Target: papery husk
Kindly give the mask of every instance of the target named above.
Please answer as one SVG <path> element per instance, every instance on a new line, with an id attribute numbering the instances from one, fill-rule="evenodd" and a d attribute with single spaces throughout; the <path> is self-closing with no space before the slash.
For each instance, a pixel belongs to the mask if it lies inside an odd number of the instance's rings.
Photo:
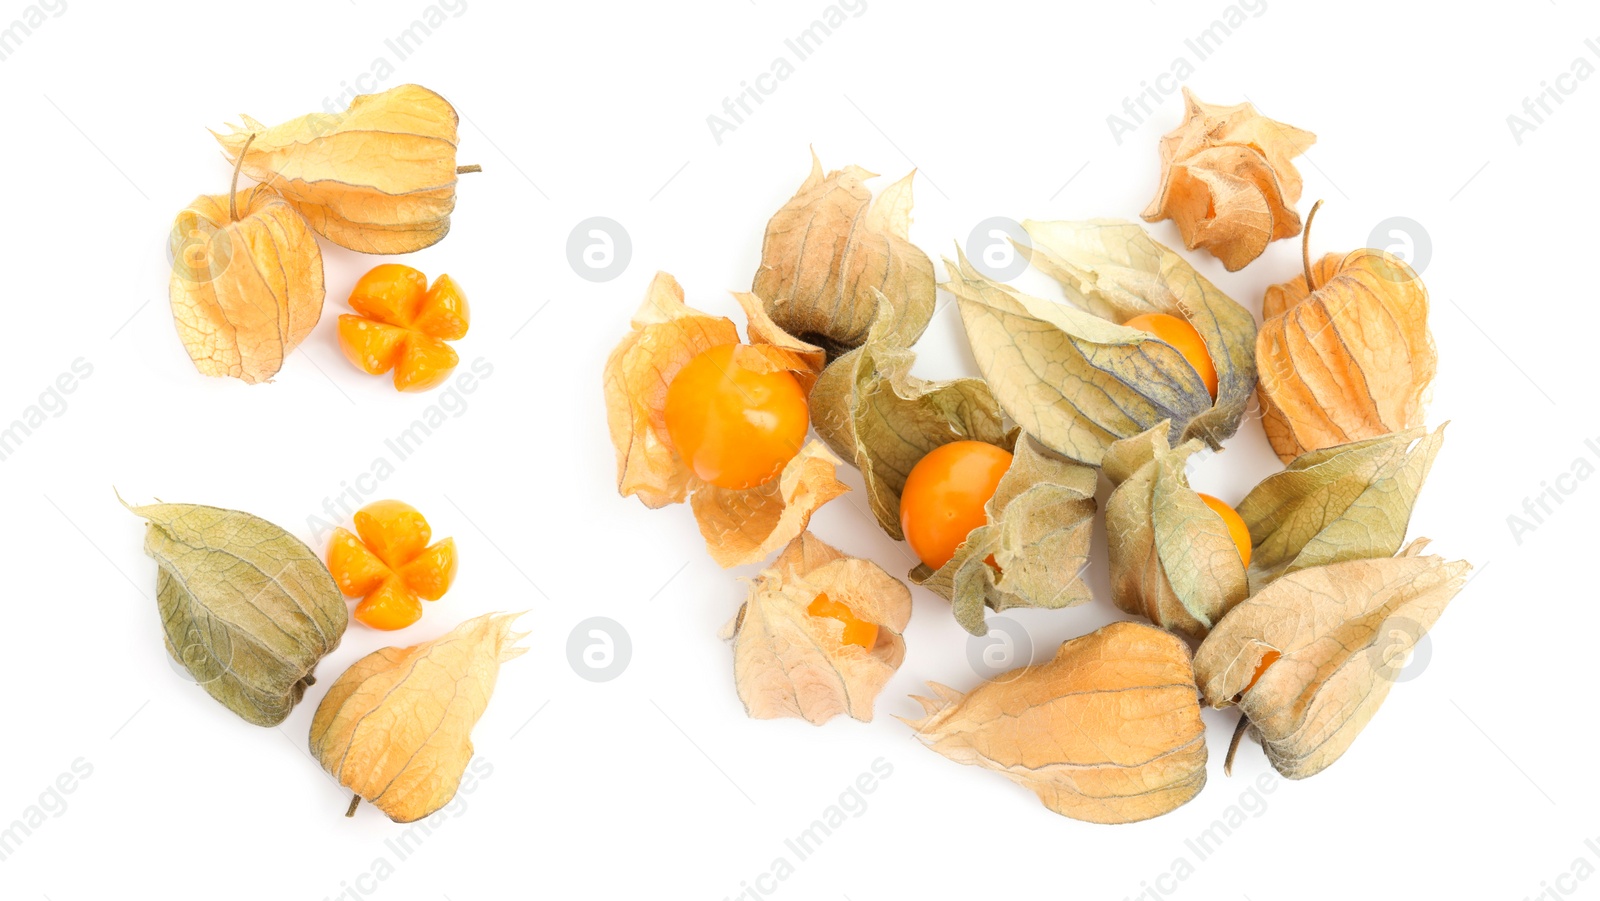
<path id="1" fill-rule="evenodd" d="M 919 721 L 907 720 L 924 744 L 956 762 L 993 770 L 1035 793 L 1048 809 L 1068 817 L 1101 824 L 1135 822 L 1168 813 L 1197 796 L 1206 780 L 1205 732 L 1187 646 L 1174 635 L 1150 626 L 1120 621 L 1063 644 L 1050 662 L 1009 672 L 964 694 L 931 682 L 936 699 L 916 697 L 928 715 Z"/>
<path id="2" fill-rule="evenodd" d="M 1112 599 L 1119 608 L 1196 641 L 1249 593 L 1246 569 L 1225 522 L 1190 487 L 1184 470 L 1188 457 L 1203 448 L 1203 443 L 1195 438 L 1174 449 L 1167 446 L 1165 423 L 1149 431 L 1113 444 L 1105 456 L 1103 470 L 1115 487 L 1106 504 L 1106 520 Z"/>
<path id="3" fill-rule="evenodd" d="M 1250 531 L 1254 545 L 1250 569 L 1251 591 L 1258 591 L 1276 577 L 1305 568 L 1354 559 L 1391 556 L 1401 547 L 1417 497 L 1444 437 L 1443 425 L 1431 433 L 1422 427 L 1311 452 L 1294 459 L 1286 470 L 1263 479 L 1236 507 Z"/>
<path id="4" fill-rule="evenodd" d="M 1201 247 L 1217 257 L 1229 271 L 1236 271 L 1261 254 L 1271 241 L 1300 234 L 1302 220 L 1294 207 L 1302 192 L 1302 178 L 1291 161 L 1315 144 L 1316 135 L 1260 115 L 1249 102 L 1231 106 L 1205 104 L 1184 87 L 1185 120 L 1160 140 L 1162 173 L 1159 191 L 1141 217 L 1152 223 L 1171 217 L 1190 251 Z"/>
<path id="5" fill-rule="evenodd" d="M 439 638 L 407 648 L 385 647 L 358 660 L 333 683 L 315 713 L 309 739 L 312 756 L 339 782 L 401 824 L 418 820 L 444 807 L 454 796 L 473 751 L 471 732 L 490 700 L 501 665 L 528 650 L 515 644 L 527 634 L 510 631 L 517 614 L 496 613 L 469 619 Z"/>
<path id="6" fill-rule="evenodd" d="M 609 355 L 603 374 L 609 428 L 617 459 L 618 491 L 622 496 L 637 495 L 646 506 L 656 508 L 685 500 L 693 472 L 675 453 L 666 425 L 664 412 L 668 387 L 678 371 L 697 355 L 714 347 L 738 342 L 738 331 L 731 320 L 702 313 L 683 304 L 684 292 L 672 275 L 657 273 L 631 323 L 632 329 Z"/>
<path id="7" fill-rule="evenodd" d="M 1142 433 L 1162 421 L 1170 422 L 1172 444 L 1198 436 L 1215 448 L 1236 431 L 1254 387 L 1254 321 L 1249 312 L 1216 289 L 1176 254 L 1151 239 L 1138 224 L 1109 220 L 1082 222 L 1024 223 L 1031 239 L 1030 260 L 1062 285 L 1068 304 L 1033 297 L 982 276 L 960 255 L 958 263 L 945 262 L 952 279 L 943 286 L 955 294 L 977 365 L 1004 411 L 1025 430 L 1057 453 L 1096 466 L 1110 443 Z M 1190 321 L 1206 344 L 1219 377 L 1215 402 L 1198 374 L 1177 350 L 1149 333 L 1120 324 L 1141 313 L 1166 313 Z"/>
<path id="8" fill-rule="evenodd" d="M 749 717 L 760 719 L 794 717 L 819 725 L 842 713 L 864 722 L 872 719 L 875 699 L 903 661 L 905 653 L 904 631 L 912 612 L 910 592 L 903 583 L 870 561 L 848 556 L 805 531 L 791 541 L 780 556 L 751 583 L 749 595 L 732 626 L 735 687 Z M 856 617 L 879 625 L 877 641 L 871 649 L 841 642 L 844 624 L 835 618 L 811 616 L 806 609 L 821 593 L 849 607 Z"/>
<path id="9" fill-rule="evenodd" d="M 436 243 L 447 234 L 455 201 L 458 115 L 441 95 L 417 85 L 409 84 L 354 98 L 345 112 L 312 113 L 270 128 L 248 116 L 226 134 L 213 133 L 232 164 L 243 154 L 243 172 L 282 195 L 307 221 L 315 231 L 336 244 L 361 252 L 380 254 L 410 253 Z M 256 137 L 245 151 L 246 141 L 252 134 Z"/>
<path id="10" fill-rule="evenodd" d="M 854 165 L 825 174 L 814 152 L 811 171 L 799 190 L 769 221 L 763 241 L 762 258 L 750 291 L 761 298 L 775 323 L 791 335 L 826 350 L 830 359 L 861 345 L 876 319 L 886 320 L 885 340 L 908 347 L 923 333 L 934 311 L 936 292 L 932 261 L 909 240 L 913 172 L 883 190 L 875 202 L 863 181 L 876 175 Z"/>
<path id="11" fill-rule="evenodd" d="M 679 370 L 697 355 L 716 346 L 739 343 L 738 331 L 732 320 L 703 313 L 684 304 L 684 291 L 672 275 L 658 271 L 647 290 L 646 297 L 631 321 L 632 329 L 609 355 L 603 374 L 609 426 L 618 462 L 618 493 L 637 496 L 652 509 L 685 500 L 693 473 L 673 450 L 664 415 L 668 387 Z M 770 321 L 752 294 L 735 293 L 747 317 L 747 332 L 752 343 L 740 347 L 734 357 L 737 364 L 761 371 L 791 370 L 808 392 L 824 362 L 821 350 L 793 339 Z"/>
<path id="12" fill-rule="evenodd" d="M 724 567 L 758 562 L 802 532 L 816 508 L 849 489 L 834 476 L 838 461 L 820 442 L 811 441 L 787 464 L 780 476 L 758 487 L 742 490 L 725 489 L 699 481 L 673 448 L 664 415 L 668 386 L 681 368 L 706 349 L 739 341 L 733 321 L 705 314 L 684 305 L 682 288 L 671 275 L 657 272 L 632 323 L 633 329 L 609 355 L 603 374 L 608 423 L 617 458 L 619 494 L 636 495 L 650 508 L 681 502 L 692 493 L 691 505 L 711 556 Z M 793 339 L 766 316 L 758 298 L 748 293 L 735 293 L 748 318 L 749 343 L 737 347 L 731 363 L 758 371 L 789 370 L 805 390 L 809 392 L 825 359 L 820 349 Z"/>
<path id="13" fill-rule="evenodd" d="M 953 615 L 973 635 L 986 635 L 985 608 L 1001 611 L 1015 607 L 1058 608 L 1084 604 L 1092 595 L 1081 574 L 1088 562 L 1091 528 L 1096 506 L 1097 475 L 1095 469 L 1060 457 L 1024 437 L 1014 437 L 1013 460 L 985 508 L 988 522 L 972 531 L 945 565 L 935 570 L 921 563 L 909 573 L 910 580 L 951 601 Z M 986 562 L 992 554 L 995 567 Z"/>
<path id="14" fill-rule="evenodd" d="M 1264 322 L 1256 340 L 1263 425 L 1273 449 L 1285 463 L 1307 452 L 1423 425 L 1426 394 L 1437 369 L 1437 355 L 1427 323 L 1429 297 L 1419 276 L 1402 260 L 1381 250 L 1361 249 L 1343 256 L 1328 254 L 1310 268 L 1317 290 L 1308 292 L 1306 274 L 1267 289 L 1263 302 Z"/>
<path id="15" fill-rule="evenodd" d="M 804 531 L 813 513 L 826 503 L 851 489 L 835 477 L 839 461 L 821 442 L 810 441 L 786 465 L 779 477 L 753 489 L 734 490 L 701 483 L 691 498 L 691 506 L 711 557 L 723 568 L 758 563 Z"/>
<path id="16" fill-rule="evenodd" d="M 880 316 L 863 345 L 839 358 L 826 368 L 809 396 L 813 428 L 832 450 L 861 471 L 869 504 L 880 527 L 896 541 L 904 538 L 899 517 L 900 494 L 912 468 L 929 452 L 944 444 L 961 440 L 974 440 L 1009 448 L 1011 444 L 1000 407 L 981 378 L 961 378 L 945 381 L 927 381 L 911 374 L 915 353 L 897 342 L 890 319 Z"/>
<path id="17" fill-rule="evenodd" d="M 304 221 L 283 198 L 259 186 L 231 194 L 199 196 L 175 218 L 169 241 L 174 263 L 169 280 L 169 299 L 178 334 L 196 368 L 207 376 L 230 376 L 251 384 L 270 380 L 319 320 L 325 296 L 323 261 L 316 239 Z"/>
<path id="18" fill-rule="evenodd" d="M 348 623 L 348 607 L 333 578 L 317 553 L 282 528 L 246 512 L 193 504 L 161 503 L 128 508 L 148 522 L 143 549 L 159 566 L 156 598 L 166 650 L 208 694 L 246 721 L 261 727 L 282 723 L 315 680 L 312 672 L 322 658 L 337 648 Z"/>
<path id="19" fill-rule="evenodd" d="M 1428 539 L 1417 539 L 1394 557 L 1352 560 L 1303 569 L 1281 577 L 1233 609 L 1201 644 L 1194 659 L 1195 672 L 1206 703 L 1216 708 L 1238 705 L 1249 724 L 1249 734 L 1260 740 L 1273 767 L 1286 778 L 1299 779 L 1316 774 L 1341 757 L 1381 705 L 1407 655 L 1465 583 L 1470 564 L 1421 554 Z M 1269 651 L 1282 655 L 1248 687 Z"/>

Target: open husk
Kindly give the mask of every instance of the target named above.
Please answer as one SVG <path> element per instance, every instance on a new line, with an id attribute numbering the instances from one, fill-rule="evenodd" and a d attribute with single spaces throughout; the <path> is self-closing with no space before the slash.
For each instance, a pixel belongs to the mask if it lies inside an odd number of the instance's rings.
<path id="1" fill-rule="evenodd" d="M 1470 564 L 1420 554 L 1429 542 L 1419 538 L 1394 557 L 1352 560 L 1299 570 L 1279 578 L 1233 609 L 1211 632 L 1197 650 L 1193 666 L 1206 702 L 1213 707 L 1239 706 L 1248 725 L 1249 734 L 1260 740 L 1273 767 L 1287 778 L 1298 779 L 1317 774 L 1340 757 L 1370 720 L 1387 695 L 1407 655 L 1465 583 Z"/>
<path id="2" fill-rule="evenodd" d="M 904 538 L 899 517 L 900 494 L 912 468 L 928 453 L 941 445 L 960 440 L 975 440 L 1009 448 L 1008 433 L 1001 410 L 982 378 L 959 378 L 943 382 L 925 380 L 911 374 L 915 353 L 895 340 L 891 319 L 880 316 L 864 344 L 837 359 L 823 371 L 809 397 L 813 428 L 831 449 L 861 471 L 871 511 L 882 529 L 897 541 Z"/>
<path id="3" fill-rule="evenodd" d="M 685 305 L 682 288 L 672 276 L 658 272 L 632 322 L 632 329 L 609 355 L 603 374 L 609 428 L 617 459 L 618 491 L 624 496 L 635 495 L 652 509 L 682 501 L 692 493 L 691 505 L 711 556 L 724 567 L 758 562 L 802 532 L 816 508 L 849 489 L 834 476 L 838 460 L 819 442 L 809 442 L 786 466 L 779 477 L 753 489 L 731 490 L 700 482 L 673 448 L 664 417 L 667 389 L 678 371 L 698 354 L 715 346 L 738 343 L 738 331 L 731 320 L 702 313 Z M 794 339 L 767 318 L 758 299 L 749 294 L 735 294 L 747 316 L 749 343 L 738 346 L 732 364 L 768 372 L 778 368 L 793 372 L 808 392 L 824 362 L 821 350 Z"/>
<path id="4" fill-rule="evenodd" d="M 1063 644 L 1050 662 L 1009 672 L 964 694 L 931 682 L 936 699 L 916 697 L 928 715 L 918 721 L 907 720 L 924 744 L 954 761 L 990 769 L 1036 793 L 1046 808 L 1068 817 L 1095 823 L 1129 823 L 1171 812 L 1197 795 L 1206 782 L 1205 730 L 1187 646 L 1176 636 L 1150 626 L 1121 621 Z"/>
<path id="5" fill-rule="evenodd" d="M 1426 395 L 1437 368 L 1437 355 L 1428 325 L 1428 294 L 1419 276 L 1402 260 L 1382 250 L 1361 249 L 1345 255 L 1328 254 L 1292 281 L 1268 288 L 1263 301 L 1264 322 L 1256 340 L 1263 424 L 1273 449 L 1284 462 L 1311 451 L 1423 425 Z"/>
<path id="6" fill-rule="evenodd" d="M 1275 578 L 1305 568 L 1354 559 L 1391 556 L 1401 547 L 1417 497 L 1443 440 L 1444 426 L 1430 432 L 1421 427 L 1307 453 L 1294 459 L 1285 470 L 1262 480 L 1239 504 L 1236 510 L 1249 528 L 1254 546 L 1249 570 L 1253 592 Z"/>
<path id="7" fill-rule="evenodd" d="M 1191 639 L 1202 639 L 1214 624 L 1249 594 L 1246 568 L 1224 521 L 1189 487 L 1184 467 L 1189 456 L 1204 446 L 1197 438 L 1172 449 L 1167 444 L 1165 423 L 1147 432 L 1114 444 L 1105 456 L 1103 470 L 1115 487 L 1106 504 L 1106 524 L 1113 602 L 1126 612 L 1145 617 L 1160 626 Z"/>
<path id="8" fill-rule="evenodd" d="M 883 190 L 875 202 L 863 181 L 877 176 L 854 165 L 825 174 L 814 152 L 811 171 L 799 190 L 768 222 L 763 242 L 761 262 L 750 290 L 764 301 L 767 312 L 783 330 L 825 350 L 831 359 L 863 344 L 875 320 L 887 320 L 885 339 L 907 347 L 915 341 L 927 326 L 935 306 L 935 282 L 932 261 L 909 240 L 913 172 Z"/>
<path id="9" fill-rule="evenodd" d="M 1160 140 L 1161 182 L 1158 193 L 1141 217 L 1152 223 L 1171 217 L 1189 249 L 1203 248 L 1218 258 L 1229 271 L 1236 271 L 1260 255 L 1271 241 L 1300 234 L 1301 219 L 1294 207 L 1302 192 L 1302 178 L 1291 161 L 1315 143 L 1316 135 L 1260 115 L 1249 102 L 1228 106 L 1203 103 L 1184 87 L 1185 120 Z"/>
<path id="10" fill-rule="evenodd" d="M 1082 222 L 1024 222 L 1032 246 L 1026 249 L 1032 263 L 1061 284 L 1068 304 L 1036 298 L 984 277 L 963 257 L 945 263 L 951 278 L 944 286 L 956 296 L 976 364 L 1003 410 L 1026 432 L 1059 454 L 1096 466 L 1110 444 L 1168 421 L 1172 445 L 1197 436 L 1214 448 L 1237 430 L 1255 386 L 1255 325 L 1251 314 L 1208 282 L 1177 254 L 1155 241 L 1138 224 L 1114 220 Z M 1218 392 L 1214 402 L 1203 380 L 1178 350 L 1150 334 L 1121 324 L 1144 313 L 1163 313 L 1187 320 L 1203 339 L 1218 375 Z"/>
<path id="11" fill-rule="evenodd" d="M 987 523 L 973 530 L 946 564 L 934 571 L 922 563 L 909 573 L 910 580 L 949 600 L 957 621 L 971 634 L 986 635 L 985 608 L 1001 611 L 1015 607 L 1058 608 L 1082 604 L 1092 596 L 1081 574 L 1088 562 L 1097 478 L 1095 469 L 1060 457 L 1023 436 L 1016 436 L 1011 464 L 986 507 Z"/>
<path id="12" fill-rule="evenodd" d="M 282 195 L 319 234 L 336 244 L 365 253 L 394 254 L 414 252 L 440 241 L 449 230 L 458 172 L 456 161 L 458 117 L 454 109 L 440 94 L 409 83 L 375 94 L 357 96 L 343 113 L 312 113 L 270 128 L 246 115 L 225 134 L 214 134 L 232 163 L 242 158 L 243 172 Z"/>
<path id="13" fill-rule="evenodd" d="M 730 628 L 734 649 L 735 687 L 749 717 L 760 719 L 796 717 L 818 725 L 841 713 L 863 721 L 872 719 L 874 700 L 904 660 L 905 644 L 902 634 L 912 613 L 910 592 L 904 584 L 870 561 L 848 556 L 805 531 L 795 538 L 778 558 L 751 583 L 748 597 Z M 845 626 L 837 619 L 809 615 L 807 607 L 821 594 L 849 607 L 858 618 L 878 625 L 877 640 L 871 649 L 840 641 Z"/>

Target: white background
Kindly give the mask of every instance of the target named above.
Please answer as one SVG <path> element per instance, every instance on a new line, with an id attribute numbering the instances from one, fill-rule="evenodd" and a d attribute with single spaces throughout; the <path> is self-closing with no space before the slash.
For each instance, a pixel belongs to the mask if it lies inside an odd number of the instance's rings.
<path id="1" fill-rule="evenodd" d="M 1600 465 L 1594 398 L 1594 153 L 1600 79 L 1562 81 L 1573 93 L 1518 144 L 1505 119 L 1600 39 L 1600 16 L 1571 2 L 1434 8 L 1383 1 L 1312 10 L 1277 0 L 1243 23 L 1186 81 L 1210 102 L 1241 101 L 1320 136 L 1303 163 L 1306 202 L 1324 197 L 1313 240 L 1318 253 L 1367 245 L 1378 222 L 1400 215 L 1421 223 L 1441 366 L 1428 419 L 1453 423 L 1411 525 L 1443 555 L 1471 560 L 1479 573 L 1438 623 L 1429 650 L 1346 756 L 1318 778 L 1247 797 L 1268 766 L 1252 744 L 1229 779 L 1220 767 L 1233 716 L 1208 716 L 1212 780 L 1194 802 L 1156 821 L 1113 828 L 1064 820 L 997 775 L 956 765 L 920 747 L 899 720 L 924 679 L 972 688 L 967 641 L 939 598 L 917 589 L 907 659 L 870 724 L 747 721 L 732 689 L 729 648 L 716 638 L 755 568 L 722 572 L 706 556 L 686 507 L 653 511 L 615 495 L 599 372 L 656 269 L 674 272 L 698 307 L 737 316 L 729 291 L 749 286 L 765 222 L 805 177 L 810 144 L 830 169 L 852 162 L 894 178 L 918 166 L 913 239 L 938 260 L 985 218 L 1137 217 L 1157 185 L 1156 139 L 1179 120 L 1175 94 L 1118 144 L 1105 120 L 1177 59 L 1227 4 L 898 3 L 869 0 L 742 125 L 715 142 L 705 118 L 780 55 L 826 4 L 729 1 L 697 4 L 466 4 L 400 63 L 385 43 L 426 9 L 416 3 L 69 3 L 1 62 L 6 316 L 0 423 L 19 415 L 80 357 L 93 372 L 0 468 L 5 704 L 0 826 L 20 815 L 80 757 L 93 773 L 0 866 L 0 895 L 77 901 L 148 886 L 166 896 L 262 898 L 736 897 L 748 883 L 781 898 L 1309 898 L 1366 895 L 1520 899 L 1600 888 L 1571 875 L 1578 857 L 1597 867 L 1592 703 L 1593 549 L 1600 485 L 1564 476 L 1579 458 Z M 319 108 L 384 56 L 396 69 L 377 89 L 412 80 L 440 91 L 462 112 L 461 159 L 485 170 L 463 179 L 453 233 L 406 263 L 455 276 L 470 295 L 474 321 L 460 352 L 493 368 L 454 416 L 379 486 L 357 480 L 437 395 L 399 395 L 341 358 L 332 325 L 355 278 L 379 260 L 325 245 L 328 297 L 323 322 L 270 386 L 199 377 L 181 349 L 167 311 L 166 229 L 194 194 L 224 192 L 229 170 L 207 132 L 246 112 L 271 124 Z M 141 524 L 112 495 L 245 508 L 310 539 L 323 502 L 360 483 L 418 506 L 462 551 L 458 585 L 397 640 L 353 624 L 305 700 L 279 729 L 247 726 L 173 671 L 162 648 Z M 344 819 L 346 796 L 306 754 L 306 730 L 325 686 L 352 661 L 387 642 L 429 639 L 471 614 L 524 608 L 530 653 L 508 665 L 474 740 L 493 773 L 403 862 L 384 843 L 400 830 L 371 808 Z M 892 769 L 867 804 L 782 882 L 761 879 L 797 835 L 879 758 Z M 616 219 L 631 236 L 632 260 L 616 279 L 598 284 L 577 276 L 565 250 L 573 225 L 594 215 Z M 632 638 L 632 662 L 614 682 L 585 681 L 568 661 L 568 633 L 590 615 L 616 619 Z M 1195 485 L 1233 502 L 1277 465 L 1253 422 L 1196 473 Z M 908 556 L 865 518 L 859 490 L 820 511 L 815 532 L 900 574 Z M 1114 619 L 1101 558 L 1090 605 L 1019 615 L 1041 661 L 1062 641 Z M 1298 273 L 1298 246 L 1285 240 L 1239 274 L 1188 254 L 1219 286 L 1256 311 L 1263 287 Z M 919 374 L 938 378 L 971 371 L 958 318 L 945 306 L 920 344 Z M 1244 799 L 1255 814 L 1202 861 L 1186 843 Z M 1506 520 L 1549 484 L 1565 501 L 1519 542 Z M 395 865 L 385 881 L 367 875 L 379 857 Z M 8 0 L 0 26 L 27 7 Z"/>

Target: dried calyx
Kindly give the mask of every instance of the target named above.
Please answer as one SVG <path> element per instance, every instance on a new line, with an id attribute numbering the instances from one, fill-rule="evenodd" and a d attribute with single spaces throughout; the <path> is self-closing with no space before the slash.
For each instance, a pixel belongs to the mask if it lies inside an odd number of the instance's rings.
<path id="1" fill-rule="evenodd" d="M 1263 323 L 1256 342 L 1263 424 L 1272 447 L 1284 463 L 1307 452 L 1404 430 L 1423 424 L 1425 400 L 1437 367 L 1437 356 L 1427 322 L 1429 297 L 1419 275 L 1402 260 L 1384 251 L 1364 248 L 1345 255 L 1329 254 L 1313 264 L 1309 252 L 1310 226 L 1320 202 L 1308 217 L 1302 247 L 1304 273 L 1292 281 L 1268 288 L 1263 301 Z"/>

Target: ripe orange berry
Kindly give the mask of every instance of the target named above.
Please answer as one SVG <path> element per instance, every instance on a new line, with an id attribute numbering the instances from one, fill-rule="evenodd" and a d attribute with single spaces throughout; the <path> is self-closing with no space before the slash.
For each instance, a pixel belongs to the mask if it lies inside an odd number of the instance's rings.
<path id="1" fill-rule="evenodd" d="M 339 344 L 347 359 L 368 374 L 377 375 L 393 370 L 396 389 L 403 391 L 423 391 L 437 386 L 446 380 L 460 360 L 456 351 L 445 342 L 463 338 L 468 330 L 469 312 L 465 295 L 456 282 L 447 275 L 440 275 L 430 288 L 422 272 L 401 264 L 381 264 L 360 278 L 348 301 L 355 314 L 342 314 L 338 321 Z"/>
<path id="2" fill-rule="evenodd" d="M 1187 320 L 1167 314 L 1152 313 L 1136 316 L 1122 324 L 1148 333 L 1177 349 L 1203 381 L 1212 399 L 1216 399 L 1218 387 L 1218 377 L 1211 355 L 1199 333 Z"/>
<path id="3" fill-rule="evenodd" d="M 796 377 L 788 371 L 759 372 L 742 366 L 735 358 L 736 344 L 717 346 L 699 354 L 680 369 L 669 385 L 664 411 L 667 430 L 679 456 L 701 480 L 727 489 L 755 488 L 777 477 L 802 447 L 809 423 L 807 399 Z"/>
<path id="4" fill-rule="evenodd" d="M 807 614 L 816 617 L 828 617 L 840 621 L 844 626 L 841 638 L 841 644 L 853 644 L 869 650 L 875 645 L 879 629 L 877 624 L 860 619 L 848 605 L 834 601 L 825 593 L 819 593 L 807 608 Z"/>
<path id="5" fill-rule="evenodd" d="M 334 530 L 328 553 L 328 568 L 345 597 L 362 597 L 353 614 L 357 620 L 373 628 L 388 630 L 403 628 L 417 621 L 422 613 L 421 599 L 438 600 L 451 586 L 458 566 L 454 540 L 449 538 L 430 545 L 431 529 L 425 518 L 411 506 L 398 501 L 384 500 L 367 505 L 353 516 L 358 535 L 341 528 Z"/>
<path id="6" fill-rule="evenodd" d="M 1012 461 L 1012 453 L 985 442 L 962 440 L 941 445 L 926 455 L 912 468 L 901 494 L 900 519 L 903 532 L 912 549 L 927 567 L 937 569 L 949 561 L 970 532 L 988 522 L 985 507 Z"/>
<path id="7" fill-rule="evenodd" d="M 1266 671 L 1270 667 L 1281 658 L 1281 652 L 1274 650 L 1269 650 L 1263 656 L 1250 681 L 1240 693 L 1248 692 L 1259 680 Z"/>
<path id="8" fill-rule="evenodd" d="M 1219 515 L 1226 525 L 1244 566 L 1248 567 L 1251 558 L 1252 538 L 1246 525 L 1237 512 L 1230 506 L 1214 496 L 1197 492 L 1198 496 L 1208 507 Z"/>

